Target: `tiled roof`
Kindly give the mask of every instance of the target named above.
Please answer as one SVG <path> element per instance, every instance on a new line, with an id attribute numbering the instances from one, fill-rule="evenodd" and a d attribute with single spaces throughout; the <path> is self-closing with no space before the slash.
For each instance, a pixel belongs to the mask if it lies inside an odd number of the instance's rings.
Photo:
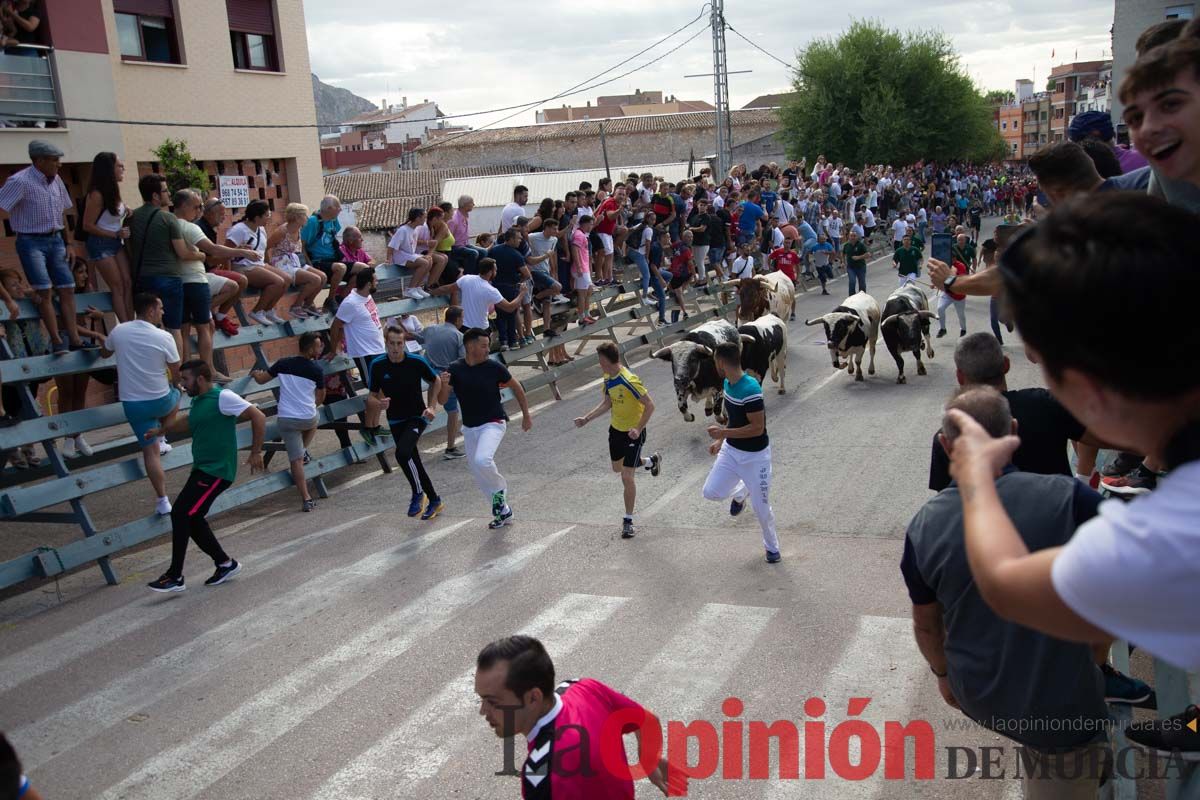
<path id="1" fill-rule="evenodd" d="M 407 221 L 407 213 L 411 208 L 418 207 L 427 209 L 438 203 L 438 195 L 426 195 L 417 197 L 405 197 L 363 200 L 355 205 L 356 224 L 362 231 L 379 231 L 397 227 Z"/>
<path id="2" fill-rule="evenodd" d="M 378 109 L 358 115 L 340 124 L 345 125 L 358 125 L 379 124 L 404 119 L 413 114 L 430 106 L 436 107 L 436 103 L 425 102 L 401 109 L 391 110 Z"/>
<path id="3" fill-rule="evenodd" d="M 336 195 L 343 203 L 352 203 L 359 200 L 440 195 L 444 181 L 453 178 L 520 173 L 530 171 L 527 165 L 514 164 L 489 167 L 475 167 L 338 174 L 324 177 L 325 192 Z"/>
<path id="4" fill-rule="evenodd" d="M 418 148 L 418 152 L 441 148 L 522 142 L 532 142 L 556 139 L 598 137 L 601 123 L 597 121 L 577 121 L 569 122 L 479 130 L 430 142 Z M 713 127 L 715 112 L 710 111 L 644 116 L 621 117 L 603 122 L 606 135 L 664 132 Z M 774 110 L 732 110 L 731 117 L 733 126 L 778 123 L 778 116 Z"/>
<path id="5" fill-rule="evenodd" d="M 794 93 L 778 93 L 759 96 L 743 107 L 743 109 L 750 110 L 755 109 L 778 108 L 782 106 L 785 102 L 794 96 Z"/>

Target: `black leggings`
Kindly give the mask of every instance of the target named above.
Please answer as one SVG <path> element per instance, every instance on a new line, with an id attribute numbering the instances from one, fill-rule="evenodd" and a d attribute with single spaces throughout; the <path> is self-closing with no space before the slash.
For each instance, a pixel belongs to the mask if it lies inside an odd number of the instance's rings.
<path id="1" fill-rule="evenodd" d="M 174 502 L 171 514 L 173 539 L 171 563 L 167 574 L 175 578 L 181 578 L 189 539 L 194 540 L 198 547 L 214 560 L 214 564 L 219 565 L 229 560 L 206 520 L 206 516 L 214 501 L 232 482 L 193 469 L 186 483 Z"/>
<path id="2" fill-rule="evenodd" d="M 437 498 L 437 494 L 421 460 L 419 446 L 419 438 L 429 423 L 422 417 L 408 420 L 388 421 L 395 444 L 395 457 L 403 473 L 410 484 L 413 496 L 424 493 L 429 500 Z"/>

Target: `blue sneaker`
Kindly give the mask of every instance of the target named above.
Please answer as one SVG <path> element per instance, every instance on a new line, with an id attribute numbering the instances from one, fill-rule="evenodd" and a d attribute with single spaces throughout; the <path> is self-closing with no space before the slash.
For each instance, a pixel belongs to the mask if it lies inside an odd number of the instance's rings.
<path id="1" fill-rule="evenodd" d="M 427 504 L 424 512 L 421 516 L 421 520 L 426 521 L 430 520 L 434 518 L 445 509 L 443 501 L 439 498 L 432 498 Z"/>
<path id="2" fill-rule="evenodd" d="M 778 563 L 781 559 L 781 553 L 768 550 L 766 552 L 766 561 L 771 564 Z"/>
<path id="3" fill-rule="evenodd" d="M 424 493 L 413 496 L 407 514 L 410 517 L 416 517 L 421 514 L 425 506 L 425 502 L 426 498 Z"/>
<path id="4" fill-rule="evenodd" d="M 1105 681 L 1105 701 L 1109 703 L 1129 704 L 1149 708 L 1156 708 L 1155 693 L 1153 689 L 1143 681 L 1124 674 L 1118 671 L 1109 664 L 1102 664 L 1101 668 Z"/>
<path id="5" fill-rule="evenodd" d="M 736 497 L 731 500 L 730 509 L 730 516 L 736 517 L 741 514 L 744 509 L 746 504 L 746 500 L 738 500 Z"/>

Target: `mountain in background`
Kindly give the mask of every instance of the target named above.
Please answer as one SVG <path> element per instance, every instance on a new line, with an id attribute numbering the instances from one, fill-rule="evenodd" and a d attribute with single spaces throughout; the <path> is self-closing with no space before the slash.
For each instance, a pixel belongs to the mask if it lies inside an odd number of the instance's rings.
<path id="1" fill-rule="evenodd" d="M 316 74 L 311 74 L 317 120 L 321 133 L 333 132 L 335 126 L 355 116 L 377 108 L 375 104 L 347 90 L 322 83 Z"/>

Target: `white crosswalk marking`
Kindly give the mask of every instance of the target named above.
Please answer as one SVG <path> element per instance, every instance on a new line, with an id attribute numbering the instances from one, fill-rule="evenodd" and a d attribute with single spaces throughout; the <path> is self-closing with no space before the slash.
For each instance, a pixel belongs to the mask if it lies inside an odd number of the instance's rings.
<path id="1" fill-rule="evenodd" d="M 406 651 L 415 641 L 436 631 L 464 609 L 486 597 L 575 527 L 569 526 L 486 563 L 469 573 L 441 582 L 396 611 L 363 629 L 359 634 L 289 674 L 183 744 L 164 750 L 137 769 L 133 774 L 101 795 L 101 800 L 135 800 L 143 798 L 182 800 L 200 795 L 206 788 L 334 701 L 340 695 Z"/>
<path id="2" fill-rule="evenodd" d="M 856 632 L 819 690 L 809 696 L 822 698 L 827 704 L 825 718 L 827 736 L 839 720 L 846 718 L 847 701 L 852 697 L 871 697 L 871 702 L 864 713 L 857 717 L 868 721 L 882 733 L 884 720 L 908 722 L 921 684 L 927 680 L 928 669 L 913 639 L 911 619 L 889 617 L 864 616 L 859 618 Z M 778 781 L 778 764 L 772 764 L 770 788 L 766 795 L 767 800 L 782 800 L 786 798 L 812 797 L 816 787 L 822 799 L 865 798 L 896 796 L 897 782 L 885 780 L 883 762 L 873 776 L 863 781 L 843 780 L 830 769 L 826 753 L 825 779 L 817 781 L 804 779 L 803 735 L 800 742 L 800 780 Z M 850 763 L 858 764 L 857 739 L 852 739 Z M 910 743 L 906 775 L 912 775 Z"/>
<path id="3" fill-rule="evenodd" d="M 379 576 L 441 540 L 472 520 L 465 520 L 409 540 L 392 549 L 374 553 L 349 566 L 331 570 L 304 583 L 264 605 L 250 610 L 206 631 L 191 640 L 120 676 L 103 688 L 37 721 L 12 731 L 12 740 L 18 744 L 26 769 L 36 769 L 55 755 L 84 741 L 110 725 L 163 698 L 217 666 L 251 649 L 285 628 L 302 622 L 350 587 L 360 584 L 363 576 Z"/>
<path id="4" fill-rule="evenodd" d="M 40 675 L 60 668 L 66 664 L 116 640 L 193 606 L 186 602 L 160 602 L 150 603 L 132 602 L 12 655 L 0 659 L 0 694 Z M 246 567 L 256 572 L 263 572 L 287 560 L 314 541 L 352 529 L 377 515 L 372 514 L 274 546 L 245 559 Z M 235 532 L 245 523 L 239 523 L 218 533 L 218 537 Z"/>
<path id="5" fill-rule="evenodd" d="M 344 767 L 311 796 L 313 800 L 337 796 L 341 800 L 367 799 L 381 797 L 419 797 L 418 786 L 421 781 L 433 777 L 455 754 L 464 732 L 472 723 L 482 728 L 482 722 L 476 722 L 478 703 L 474 697 L 474 669 L 469 669 L 460 674 L 441 691 L 417 709 L 385 737 Z M 569 594 L 517 631 L 538 638 L 556 661 L 561 660 L 592 632 L 608 620 L 628 599 L 617 597 Z"/>

